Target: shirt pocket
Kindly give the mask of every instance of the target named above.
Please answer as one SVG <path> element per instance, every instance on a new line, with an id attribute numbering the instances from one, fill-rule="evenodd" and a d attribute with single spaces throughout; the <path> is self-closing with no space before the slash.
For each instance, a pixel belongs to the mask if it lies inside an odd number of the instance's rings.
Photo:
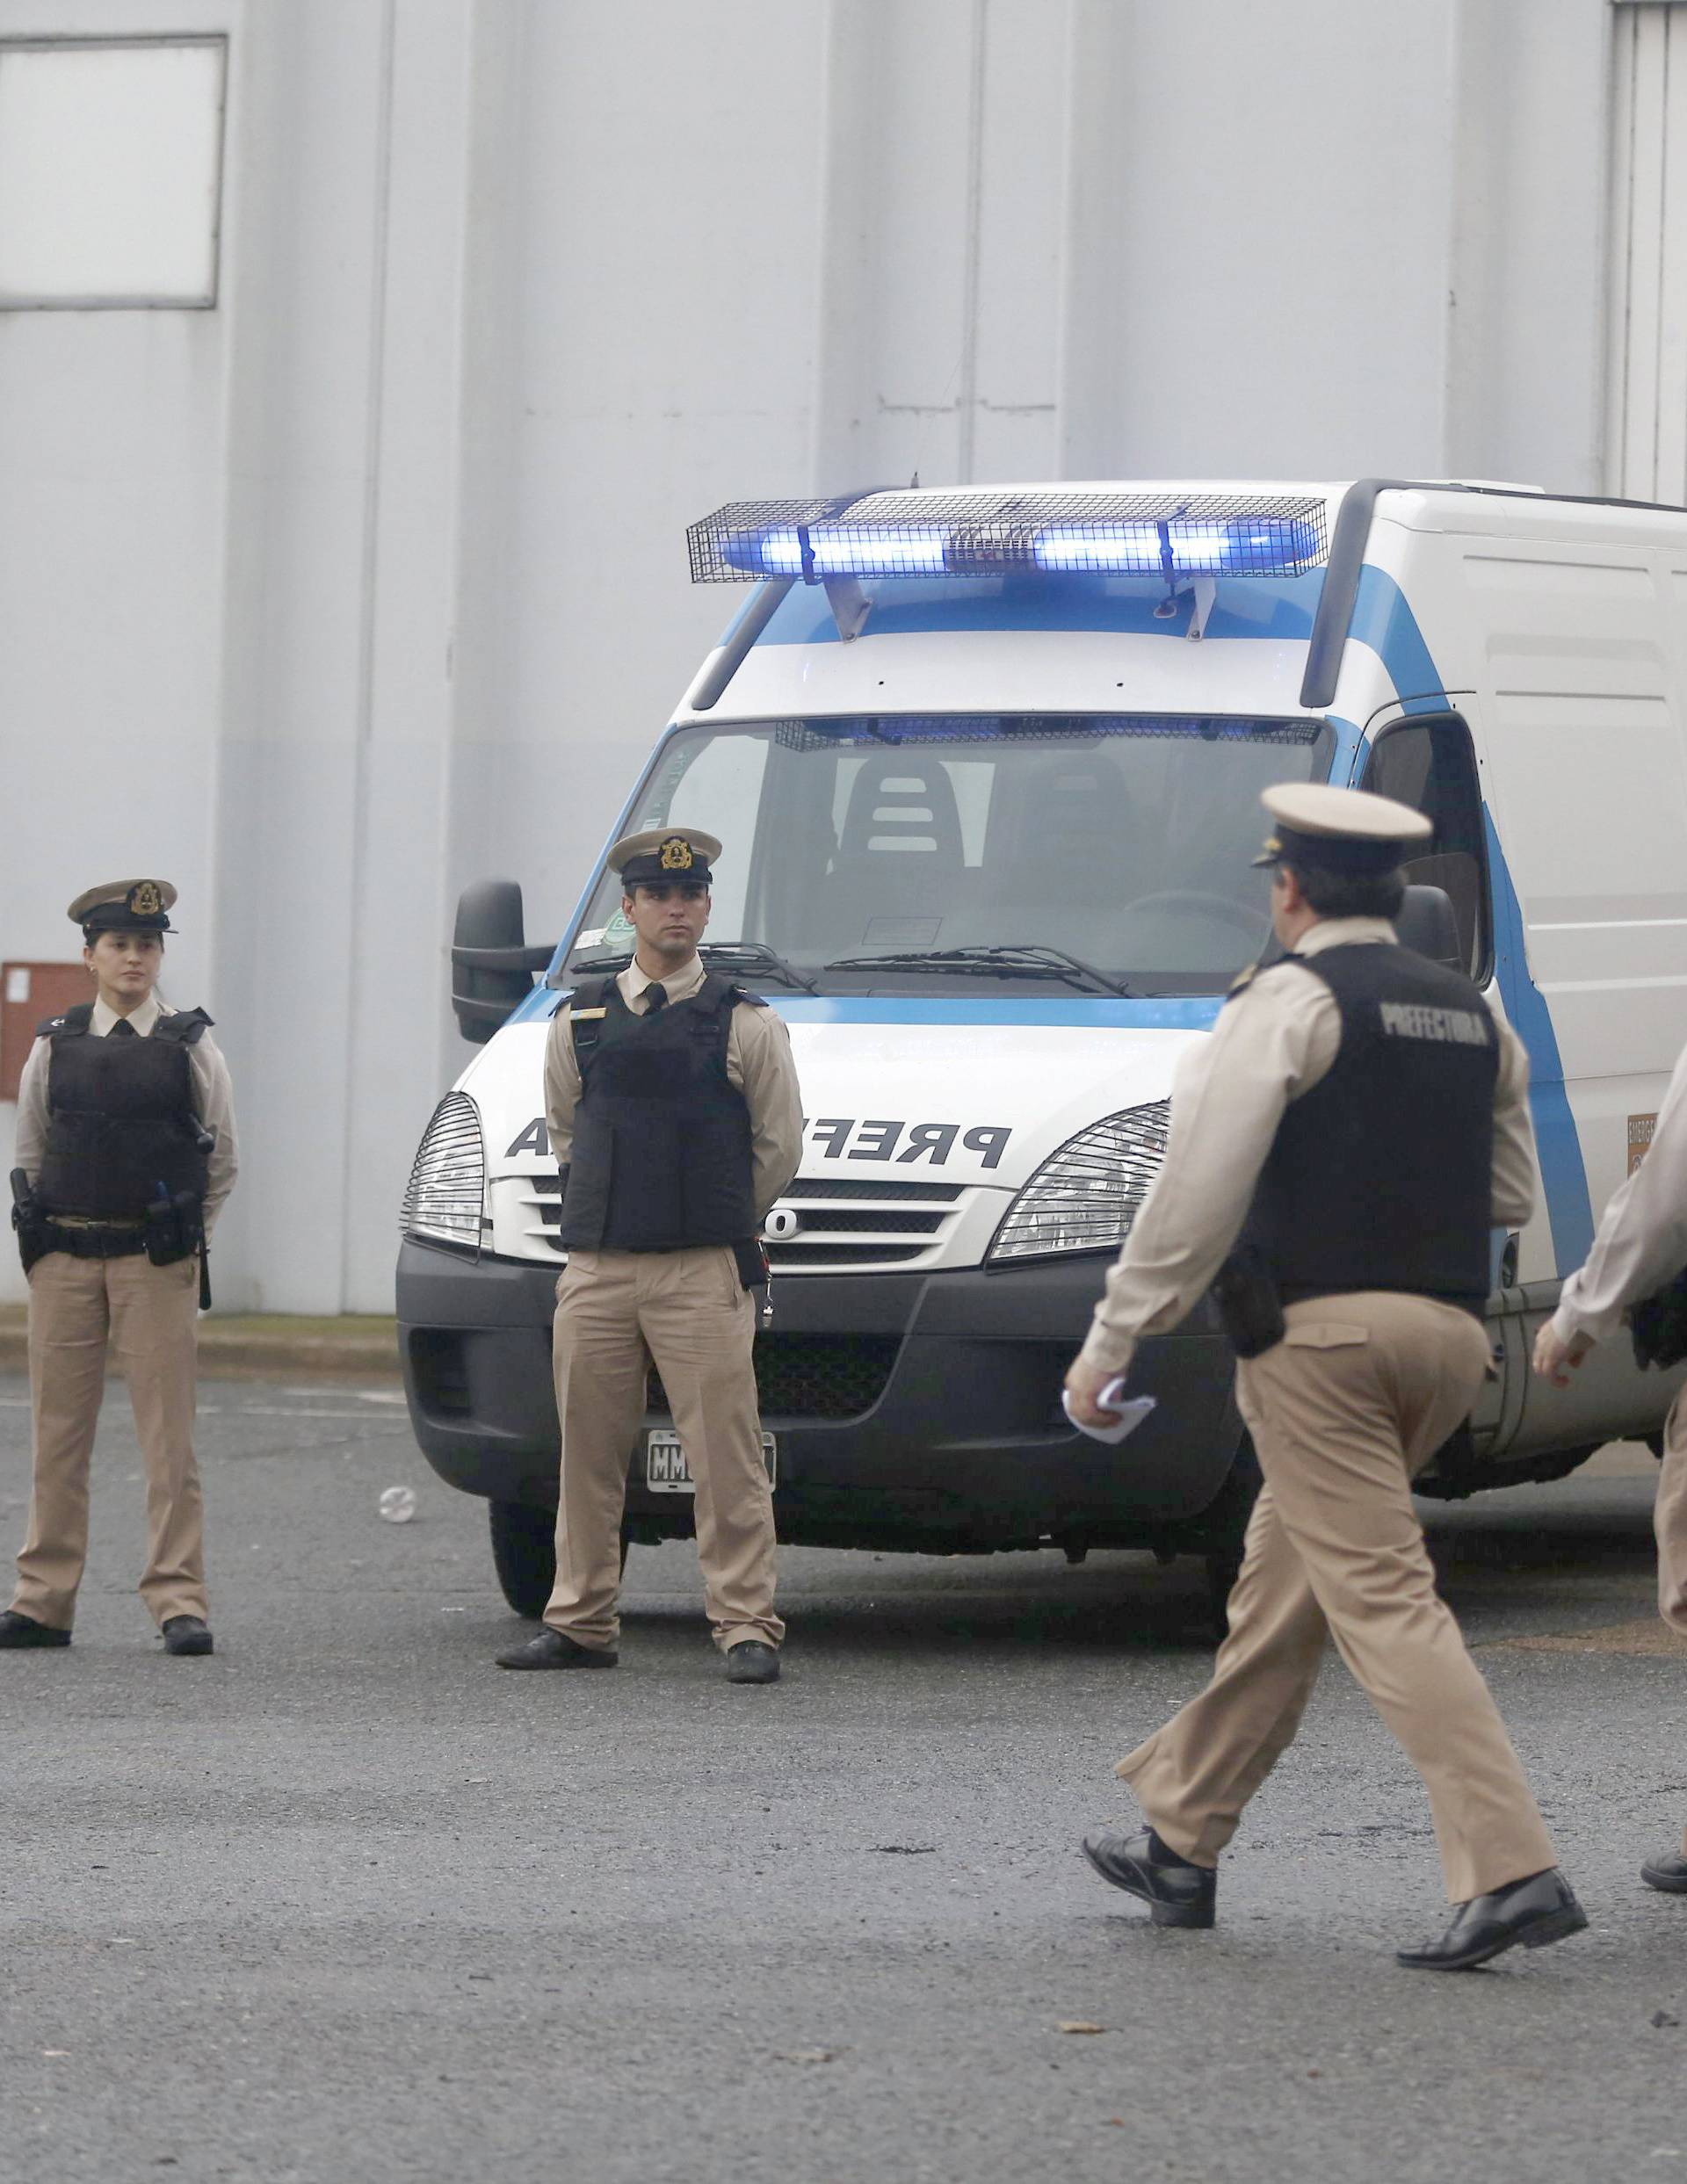
<path id="1" fill-rule="evenodd" d="M 1361 1325 L 1346 1322 L 1317 1320 L 1301 1322 L 1286 1327 L 1282 1340 L 1286 1347 L 1327 1349 L 1366 1344 L 1370 1339 L 1368 1328 Z"/>

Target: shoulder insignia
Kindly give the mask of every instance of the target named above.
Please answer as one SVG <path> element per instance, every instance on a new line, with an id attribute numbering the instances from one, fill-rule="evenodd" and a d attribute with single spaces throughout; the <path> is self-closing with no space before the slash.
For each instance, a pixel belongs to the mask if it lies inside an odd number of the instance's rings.
<path id="1" fill-rule="evenodd" d="M 605 1018 L 607 1012 L 606 1006 L 600 1006 L 584 1009 L 569 1008 L 568 1019 L 571 1023 Z"/>
<path id="2" fill-rule="evenodd" d="M 49 1038 L 64 1031 L 86 1032 L 91 1023 L 92 1002 L 75 1005 L 58 1016 L 42 1021 L 36 1028 L 36 1037 Z"/>
<path id="3" fill-rule="evenodd" d="M 750 993 L 741 986 L 734 985 L 729 987 L 729 997 L 735 1004 L 742 1004 L 755 1009 L 766 1009 L 769 1005 L 764 997 Z"/>

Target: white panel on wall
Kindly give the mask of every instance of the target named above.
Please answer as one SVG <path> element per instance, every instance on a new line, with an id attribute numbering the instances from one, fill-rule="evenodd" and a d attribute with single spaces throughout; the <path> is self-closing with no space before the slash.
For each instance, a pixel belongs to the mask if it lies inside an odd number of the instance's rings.
<path id="1" fill-rule="evenodd" d="M 217 248 L 226 40 L 69 40 L 0 43 L 0 307 L 210 307 L 216 300 Z"/>
<path id="2" fill-rule="evenodd" d="M 1617 11 L 1612 122 L 1611 228 L 1606 481 L 1612 490 L 1628 497 L 1687 503 L 1687 11 L 1648 0 Z"/>

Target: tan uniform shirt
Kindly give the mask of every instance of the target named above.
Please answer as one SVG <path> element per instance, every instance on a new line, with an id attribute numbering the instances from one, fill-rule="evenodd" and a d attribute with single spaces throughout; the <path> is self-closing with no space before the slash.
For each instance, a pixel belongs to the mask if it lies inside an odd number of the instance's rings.
<path id="1" fill-rule="evenodd" d="M 208 1031 L 188 1047 L 193 1109 L 199 1124 L 215 1140 L 207 1157 L 207 1182 L 203 1217 L 207 1238 L 237 1176 L 238 1155 L 231 1081 L 226 1061 Z M 39 1177 L 49 1125 L 47 1092 L 50 1041 L 38 1038 L 25 1060 L 20 1079 L 14 1159 L 33 1185 Z M 163 1015 L 174 1014 L 151 995 L 128 1016 L 137 1036 L 149 1036 Z M 102 999 L 95 1001 L 89 1031 L 94 1037 L 107 1037 L 119 1016 Z"/>
<path id="2" fill-rule="evenodd" d="M 771 1009 L 738 1005 L 732 1011 L 727 1053 L 728 1080 L 745 1096 L 752 1128 L 753 1196 L 759 1221 L 794 1179 L 800 1158 L 802 1124 L 800 1096 L 786 1026 Z M 567 1167 L 571 1156 L 574 1117 L 582 1082 L 570 1029 L 570 1010 L 564 1007 L 554 1018 L 547 1045 L 545 1070 L 545 1106 L 550 1146 L 560 1165 Z M 670 1003 L 688 1000 L 700 989 L 707 973 L 700 957 L 695 954 L 684 967 L 662 981 Z M 635 961 L 616 979 L 623 999 L 634 1014 L 645 1014 L 644 994 L 651 980 Z"/>
<path id="3" fill-rule="evenodd" d="M 1624 1309 L 1658 1291 L 1687 1264 L 1687 1053 L 1678 1059 L 1656 1120 L 1652 1142 L 1640 1168 L 1621 1184 L 1605 1208 L 1586 1262 L 1566 1280 L 1553 1325 L 1562 1341 L 1582 1334 L 1596 1341 L 1605 1340 L 1618 1328 Z"/>
<path id="4" fill-rule="evenodd" d="M 1334 1063 L 1342 1036 L 1339 1008 L 1322 980 L 1274 965 L 1225 1005 L 1212 1035 L 1184 1054 L 1176 1075 L 1165 1161 L 1111 1272 L 1082 1354 L 1087 1363 L 1119 1373 L 1126 1371 L 1139 1340 L 1176 1327 L 1210 1284 L 1242 1229 L 1261 1172 L 1288 1103 L 1319 1084 Z M 1514 1031 L 1501 1021 L 1493 1159 L 1493 1220 L 1496 1226 L 1520 1228 L 1534 1211 L 1535 1167 L 1526 1052 Z M 1379 918 L 1321 920 L 1302 937 L 1295 952 L 1307 957 L 1344 944 L 1395 944 L 1394 927 Z"/>

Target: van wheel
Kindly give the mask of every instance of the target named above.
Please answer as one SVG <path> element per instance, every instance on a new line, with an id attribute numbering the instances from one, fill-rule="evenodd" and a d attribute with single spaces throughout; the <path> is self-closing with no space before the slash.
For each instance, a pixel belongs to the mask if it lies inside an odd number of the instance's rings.
<path id="1" fill-rule="evenodd" d="M 510 1609 L 530 1621 L 540 1619 L 554 1586 L 555 1574 L 554 1515 L 525 1504 L 493 1500 L 489 1504 L 490 1537 L 495 1566 L 500 1587 Z"/>
<path id="2" fill-rule="evenodd" d="M 1216 1636 L 1220 1644 L 1228 1633 L 1227 1602 L 1242 1566 L 1247 1530 L 1261 1485 L 1261 1473 L 1250 1437 L 1244 1432 L 1234 1459 L 1216 1497 L 1198 1521 L 1206 1543 L 1205 1559 L 1210 1616 Z"/>
<path id="3" fill-rule="evenodd" d="M 513 1611 L 529 1620 L 540 1620 L 554 1587 L 555 1574 L 554 1514 L 524 1504 L 494 1501 L 489 1503 L 490 1533 L 496 1572 L 505 1600 Z M 620 1568 L 625 1571 L 630 1539 L 623 1527 L 619 1552 Z"/>

